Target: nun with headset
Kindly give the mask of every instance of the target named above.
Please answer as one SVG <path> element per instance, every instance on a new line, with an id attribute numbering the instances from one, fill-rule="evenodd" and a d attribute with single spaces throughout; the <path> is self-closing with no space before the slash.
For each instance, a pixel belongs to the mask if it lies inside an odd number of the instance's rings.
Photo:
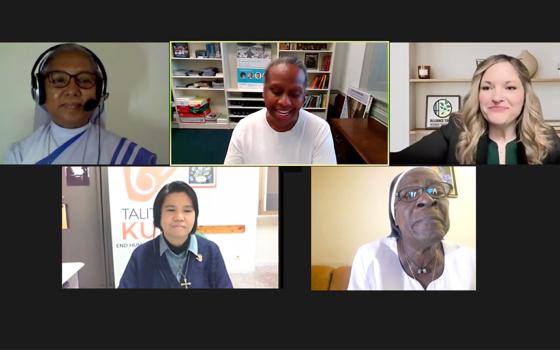
<path id="1" fill-rule="evenodd" d="M 156 154 L 123 137 L 113 134 L 105 129 L 105 119 L 104 102 L 107 98 L 107 74 L 101 61 L 90 49 L 77 44 L 67 43 L 54 46 L 43 52 L 36 61 L 31 71 L 31 94 L 36 103 L 35 110 L 34 131 L 31 135 L 11 145 L 4 159 L 5 164 L 119 164 L 151 165 L 156 163 Z"/>
<path id="2" fill-rule="evenodd" d="M 120 280 L 119 288 L 233 288 L 232 284 L 219 248 L 216 244 L 196 233 L 199 210 L 197 196 L 193 189 L 183 181 L 176 181 L 165 185 L 157 194 L 153 206 L 154 227 L 158 228 L 163 233 L 153 239 L 135 248 Z"/>

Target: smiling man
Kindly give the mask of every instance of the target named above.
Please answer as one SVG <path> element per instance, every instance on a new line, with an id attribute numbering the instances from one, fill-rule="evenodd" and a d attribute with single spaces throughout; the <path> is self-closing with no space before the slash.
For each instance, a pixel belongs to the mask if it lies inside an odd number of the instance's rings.
<path id="1" fill-rule="evenodd" d="M 389 211 L 391 227 L 391 234 L 386 238 L 368 243 L 359 248 L 354 259 L 348 289 L 354 290 L 476 290 L 476 262 L 474 250 L 451 243 L 443 240 L 450 228 L 448 196 L 453 186 L 443 181 L 434 170 L 427 168 L 412 168 L 397 176 L 391 183 L 389 199 Z"/>
<path id="2" fill-rule="evenodd" d="M 265 80 L 263 93 L 265 108 L 242 119 L 235 128 L 232 135 L 225 160 L 225 164 L 336 164 L 336 159 L 332 135 L 328 124 L 325 120 L 302 109 L 306 95 L 307 75 L 305 65 L 294 57 L 288 56 L 273 60 L 265 71 Z"/>

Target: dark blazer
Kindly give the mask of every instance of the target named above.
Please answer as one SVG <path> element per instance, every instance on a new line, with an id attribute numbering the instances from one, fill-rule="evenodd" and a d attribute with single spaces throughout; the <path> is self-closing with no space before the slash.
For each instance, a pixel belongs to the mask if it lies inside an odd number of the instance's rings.
<path id="1" fill-rule="evenodd" d="M 390 153 L 390 165 L 460 165 L 455 155 L 455 151 L 461 129 L 457 124 L 456 117 L 451 117 L 449 123 L 436 130 L 416 143 L 399 152 Z M 479 139 L 476 158 L 476 164 L 487 164 L 488 145 L 490 140 L 487 133 Z M 542 164 L 560 164 L 560 139 L 554 132 L 553 139 L 554 144 Z M 524 145 L 519 141 L 517 149 L 517 160 L 518 164 L 527 164 L 527 159 Z"/>

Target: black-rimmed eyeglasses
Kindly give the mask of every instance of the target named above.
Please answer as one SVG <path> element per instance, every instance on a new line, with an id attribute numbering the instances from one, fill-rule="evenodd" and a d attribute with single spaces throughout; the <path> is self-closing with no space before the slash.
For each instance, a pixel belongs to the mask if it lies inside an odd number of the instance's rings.
<path id="1" fill-rule="evenodd" d="M 408 202 L 416 201 L 420 196 L 424 192 L 434 199 L 446 198 L 452 190 L 454 188 L 451 184 L 443 182 L 439 182 L 426 186 L 427 187 L 415 186 L 407 187 L 400 190 L 396 193 L 397 200 Z"/>
<path id="2" fill-rule="evenodd" d="M 73 78 L 78 86 L 83 89 L 88 89 L 93 88 L 96 84 L 98 78 L 96 74 L 89 72 L 80 72 L 76 74 L 70 74 L 66 72 L 62 71 L 51 71 L 46 74 L 47 81 L 53 86 L 57 88 L 63 88 L 69 85 L 71 79 Z"/>

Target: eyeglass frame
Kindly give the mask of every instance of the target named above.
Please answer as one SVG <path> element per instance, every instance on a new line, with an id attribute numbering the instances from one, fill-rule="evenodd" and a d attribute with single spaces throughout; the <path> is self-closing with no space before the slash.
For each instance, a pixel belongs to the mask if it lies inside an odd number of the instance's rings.
<path id="1" fill-rule="evenodd" d="M 440 182 L 436 182 L 424 187 L 420 186 L 412 186 L 406 187 L 398 191 L 395 191 L 395 196 L 398 201 L 408 202 L 409 203 L 417 201 L 424 192 L 433 199 L 439 199 L 448 198 L 453 189 L 453 185 L 447 182 L 442 181 Z M 439 197 L 434 197 L 433 195 L 426 191 L 429 188 L 436 185 L 443 185 L 443 187 L 448 186 L 449 190 L 445 191 L 443 196 Z M 414 199 L 408 200 L 401 198 L 400 193 L 405 190 L 410 190 L 415 189 L 421 192 Z"/>
<path id="2" fill-rule="evenodd" d="M 52 70 L 54 71 L 49 71 L 42 74 L 48 83 L 55 88 L 65 88 L 69 85 L 71 80 L 73 79 L 78 87 L 82 89 L 88 90 L 96 87 L 99 82 L 100 78 L 96 73 L 87 71 L 81 71 L 75 74 L 71 74 L 65 71 L 59 70 Z M 51 80 L 51 75 L 54 73 L 63 73 L 70 77 L 66 85 L 62 86 L 56 86 Z M 94 77 L 94 84 L 90 87 L 82 87 L 78 79 L 77 80 L 78 75 L 85 73 L 89 74 Z"/>

